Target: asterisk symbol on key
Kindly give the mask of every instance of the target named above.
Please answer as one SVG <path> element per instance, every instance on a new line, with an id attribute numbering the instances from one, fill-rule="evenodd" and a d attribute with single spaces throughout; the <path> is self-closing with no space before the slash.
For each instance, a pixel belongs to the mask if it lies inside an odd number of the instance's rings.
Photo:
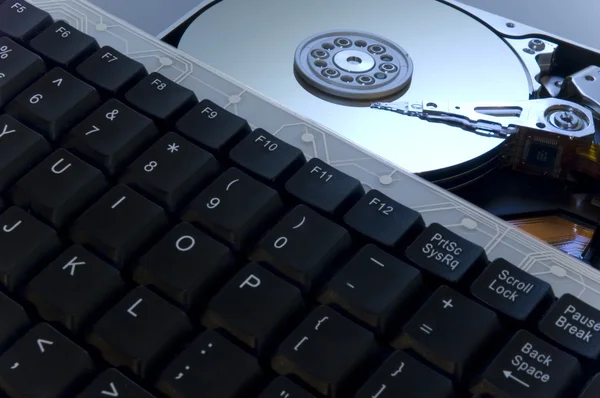
<path id="1" fill-rule="evenodd" d="M 174 143 L 172 144 L 170 144 L 167 149 L 169 151 L 172 153 L 177 152 L 179 149 L 179 145 L 178 145 Z"/>

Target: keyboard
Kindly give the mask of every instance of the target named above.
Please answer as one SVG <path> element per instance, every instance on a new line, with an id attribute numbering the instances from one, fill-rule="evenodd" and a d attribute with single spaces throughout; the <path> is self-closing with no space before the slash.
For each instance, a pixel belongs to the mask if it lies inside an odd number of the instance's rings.
<path id="1" fill-rule="evenodd" d="M 501 397 L 588 398 L 600 396 L 600 316 L 596 286 L 599 277 L 587 266 L 536 241 L 444 191 L 386 163 L 273 104 L 83 1 L 0 1 L 0 397 L 232 398 L 237 397 L 282 398 L 354 397 L 361 398 L 497 398 Z"/>

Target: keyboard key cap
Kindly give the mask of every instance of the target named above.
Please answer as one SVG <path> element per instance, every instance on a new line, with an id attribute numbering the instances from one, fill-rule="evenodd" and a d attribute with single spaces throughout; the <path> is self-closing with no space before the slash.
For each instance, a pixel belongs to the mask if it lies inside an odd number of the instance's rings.
<path id="1" fill-rule="evenodd" d="M 235 145 L 248 134 L 252 131 L 247 121 L 207 100 L 203 100 L 179 120 L 176 125 L 177 131 L 187 138 L 206 149 L 214 153 L 225 155 Z"/>
<path id="2" fill-rule="evenodd" d="M 75 78 L 60 68 L 55 68 L 16 97 L 7 107 L 7 112 L 16 118 L 44 135 L 52 141 L 57 140 L 63 133 L 90 113 L 100 102 L 100 98 L 97 92 L 90 86 Z"/>
<path id="3" fill-rule="evenodd" d="M 263 354 L 267 345 L 271 344 L 278 339 L 283 327 L 303 308 L 303 300 L 300 290 L 256 264 L 254 263 L 243 268 L 209 303 L 203 321 L 208 328 L 222 328 L 240 340 L 259 355 Z"/>
<path id="4" fill-rule="evenodd" d="M 7 115 L 0 115 L 0 193 L 2 193 L 35 164 L 46 156 L 50 151 L 50 145 L 42 136 L 20 123 L 13 118 Z"/>
<path id="5" fill-rule="evenodd" d="M 142 64 L 124 55 L 113 48 L 108 46 L 104 46 L 99 50 L 80 64 L 76 69 L 77 74 L 88 83 L 94 86 L 99 90 L 101 94 L 111 97 L 119 96 L 136 84 L 147 75 L 147 71 Z"/>
<path id="6" fill-rule="evenodd" d="M 357 398 L 390 398 L 395 397 L 418 398 L 454 398 L 453 387 L 451 381 L 428 367 L 422 364 L 403 351 L 396 351 L 377 371 L 359 391 L 354 397 Z"/>
<path id="7" fill-rule="evenodd" d="M 155 143 L 134 162 L 128 168 L 121 181 L 144 194 L 171 212 L 176 211 L 183 202 L 197 189 L 203 186 L 219 172 L 219 164 L 213 156 L 175 133 L 168 133 Z"/>
<path id="8" fill-rule="evenodd" d="M 351 241 L 349 233 L 343 228 L 335 224 L 304 205 L 299 205 L 289 213 L 270 231 L 261 240 L 256 250 L 251 257 L 253 261 L 267 264 L 301 285 L 303 291 L 308 291 L 320 282 L 320 278 L 333 266 L 335 261 L 351 247 Z"/>
<path id="9" fill-rule="evenodd" d="M 108 369 L 100 375 L 84 390 L 79 394 L 78 394 L 76 398 L 100 398 L 107 397 L 130 398 L 153 398 L 153 396 L 115 369 Z"/>
<path id="10" fill-rule="evenodd" d="M 0 36 L 7 36 L 22 43 L 26 42 L 50 25 L 52 24 L 52 18 L 48 13 L 35 7 L 23 0 L 9 0 L 0 6 Z"/>
<path id="11" fill-rule="evenodd" d="M 580 366 L 576 359 L 564 353 L 530 333 L 522 330 L 518 332 L 503 349 L 483 374 L 480 380 L 470 391 L 474 394 L 487 394 L 494 398 L 506 397 L 517 398 L 529 398 L 533 397 L 556 398 L 574 395 L 564 395 L 570 384 L 576 381 L 580 372 Z"/>
<path id="12" fill-rule="evenodd" d="M 498 259 L 491 263 L 471 286 L 471 293 L 477 298 L 494 309 L 515 320 L 522 321 L 536 319 L 546 310 L 553 300 L 553 294 L 551 286 L 546 282 L 524 271 L 502 259 Z"/>
<path id="13" fill-rule="evenodd" d="M 419 290 L 422 282 L 420 272 L 416 269 L 382 251 L 373 245 L 367 245 L 358 254 L 347 263 L 327 285 L 318 300 L 324 304 L 335 304 L 356 318 L 370 326 L 382 335 L 388 331 L 388 327 L 397 315 L 401 313 Z"/>
<path id="14" fill-rule="evenodd" d="M 110 99 L 73 129 L 65 138 L 63 146 L 92 164 L 111 176 L 121 172 L 126 164 L 130 162 L 132 158 L 141 152 L 159 133 L 155 124 L 148 118 L 142 115 L 115 99 Z"/>
<path id="15" fill-rule="evenodd" d="M 162 128 L 174 122 L 197 103 L 197 99 L 194 93 L 190 90 L 172 81 L 160 74 L 155 72 L 146 77 L 125 94 L 126 101 L 137 110 L 145 114 L 156 121 Z"/>
<path id="16" fill-rule="evenodd" d="M 483 248 L 474 244 L 436 223 L 433 223 L 409 246 L 405 253 L 407 258 L 412 262 L 437 277 L 451 283 L 468 282 L 487 264 L 487 257 Z"/>
<path id="17" fill-rule="evenodd" d="M 373 334 L 353 323 L 326 306 L 321 306 L 314 310 L 294 331 L 280 346 L 276 356 L 272 360 L 272 368 L 281 375 L 295 375 L 311 386 L 321 394 L 334 398 L 346 396 L 356 380 L 355 376 L 360 367 L 366 365 L 376 348 L 375 339 Z"/>
<path id="18" fill-rule="evenodd" d="M 74 66 L 93 53 L 99 48 L 98 44 L 94 38 L 73 27 L 64 21 L 57 21 L 31 40 L 30 44 L 31 48 L 51 63 L 66 69 Z"/>
<path id="19" fill-rule="evenodd" d="M 587 383 L 584 389 L 578 397 L 579 398 L 596 398 L 600 396 L 600 374 L 597 374 Z"/>
<path id="20" fill-rule="evenodd" d="M 18 304 L 2 293 L 0 291 L 0 352 L 3 352 L 6 347 L 10 343 L 22 332 L 26 329 L 30 321 L 24 309 Z"/>
<path id="21" fill-rule="evenodd" d="M 420 233 L 424 230 L 425 226 L 423 219 L 420 213 L 398 203 L 392 199 L 378 191 L 374 190 L 370 190 L 358 203 L 354 205 L 344 217 L 344 221 L 349 227 L 380 245 L 388 249 L 397 248 L 407 242 L 411 241 Z"/>
<path id="22" fill-rule="evenodd" d="M 595 361 L 600 357 L 600 311 L 582 301 L 571 294 L 565 294 L 554 304 L 541 321 L 539 325 L 539 330 L 547 337 L 561 346 L 566 348 L 581 357 Z"/>
<path id="23" fill-rule="evenodd" d="M 279 377 L 273 381 L 258 398 L 316 398 L 315 396 L 309 393 L 287 378 L 285 377 Z"/>
<path id="24" fill-rule="evenodd" d="M 167 219 L 163 210 L 158 206 L 127 187 L 120 185 L 114 188 L 106 194 L 77 219 L 72 226 L 70 233 L 73 240 L 96 251 L 111 261 L 120 268 L 134 256 L 156 234 L 166 227 Z"/>
<path id="25" fill-rule="evenodd" d="M 61 228 L 70 220 L 77 215 L 103 192 L 107 185 L 107 181 L 101 172 L 82 161 L 64 149 L 58 149 L 16 183 L 12 190 L 12 198 L 14 203 L 30 212 L 55 228 Z"/>
<path id="26" fill-rule="evenodd" d="M 446 286 L 439 287 L 435 292 L 405 326 L 401 335 L 393 343 L 393 347 L 401 349 L 412 349 L 428 361 L 446 372 L 458 381 L 464 381 L 470 374 L 471 370 L 476 367 L 483 354 L 484 348 L 493 341 L 499 329 L 499 323 L 495 313 L 463 296 Z"/>
<path id="27" fill-rule="evenodd" d="M 37 79 L 42 76 L 46 69 L 44 63 L 40 57 L 19 45 L 7 37 L 0 37 L 0 49 L 5 52 L 5 56 L 0 58 L 0 108 L 4 107 L 9 101 Z"/>
<path id="28" fill-rule="evenodd" d="M 347 175 L 317 158 L 313 158 L 296 173 L 285 185 L 286 191 L 298 199 L 327 215 L 336 217 L 340 216 L 356 203 L 365 192 L 360 182 L 356 179 Z"/>
<path id="29" fill-rule="evenodd" d="M 235 259 L 231 251 L 224 245 L 187 223 L 182 223 L 173 229 L 147 253 L 141 258 L 139 266 L 135 269 L 134 280 L 138 283 L 153 287 L 169 298 L 181 305 L 186 310 L 199 303 L 203 303 L 220 285 L 222 280 L 233 272 L 235 265 Z"/>
<path id="30" fill-rule="evenodd" d="M 250 396 L 261 376 L 261 372 L 257 360 L 214 331 L 209 330 L 201 334 L 195 341 L 170 363 L 161 375 L 156 387 L 169 398 L 234 398 L 243 395 Z"/>
<path id="31" fill-rule="evenodd" d="M 164 359 L 177 344 L 191 332 L 191 325 L 186 315 L 180 310 L 144 287 L 137 287 L 101 318 L 93 327 L 88 341 L 99 349 L 104 359 L 115 367 L 125 366 L 141 377 L 146 377 L 148 371 Z"/>
<path id="32" fill-rule="evenodd" d="M 221 175 L 195 198 L 183 212 L 182 220 L 200 225 L 216 236 L 229 244 L 236 250 L 240 250 L 249 244 L 250 239 L 256 238 L 268 227 L 269 223 L 281 212 L 283 205 L 278 193 L 274 190 L 257 181 L 235 168 L 230 168 Z"/>
<path id="33" fill-rule="evenodd" d="M 47 324 L 39 324 L 28 332 L 0 357 L 0 388 L 4 390 L 12 397 L 23 397 L 52 398 L 60 396 L 72 396 L 72 391 L 79 383 L 81 379 L 89 374 L 93 369 L 93 364 L 88 354 L 82 349 Z"/>
<path id="34" fill-rule="evenodd" d="M 306 159 L 301 150 L 283 141 L 261 129 L 256 129 L 231 150 L 230 155 L 231 160 L 243 169 L 252 175 L 270 184 L 281 185 L 294 173 L 306 163 Z"/>
<path id="35" fill-rule="evenodd" d="M 72 332 L 78 332 L 88 321 L 108 304 L 124 288 L 118 271 L 89 252 L 82 247 L 77 245 L 70 248 L 62 254 L 31 281 L 25 288 L 25 298 L 35 306 L 40 316 L 48 322 L 59 322 Z"/>
<path id="36" fill-rule="evenodd" d="M 53 256 L 59 248 L 60 243 L 55 231 L 34 218 L 23 210 L 17 207 L 11 207 L 0 216 L 0 253 L 2 253 L 2 260 L 0 264 L 0 282 L 8 291 L 13 291 L 26 279 L 41 266 L 45 265 L 43 261 Z"/>

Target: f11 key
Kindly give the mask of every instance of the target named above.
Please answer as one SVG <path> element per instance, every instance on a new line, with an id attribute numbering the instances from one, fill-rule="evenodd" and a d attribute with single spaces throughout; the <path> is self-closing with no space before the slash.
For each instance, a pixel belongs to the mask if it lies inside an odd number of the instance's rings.
<path id="1" fill-rule="evenodd" d="M 314 208 L 330 216 L 340 216 L 359 199 L 364 194 L 364 190 L 360 182 L 356 179 L 347 175 L 317 158 L 313 158 L 298 171 L 285 185 L 286 190 L 293 196 Z"/>

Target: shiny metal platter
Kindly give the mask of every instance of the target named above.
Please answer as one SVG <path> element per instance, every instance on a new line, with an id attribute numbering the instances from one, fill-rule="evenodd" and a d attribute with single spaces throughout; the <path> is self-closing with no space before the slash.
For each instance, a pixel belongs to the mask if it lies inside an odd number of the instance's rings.
<path id="1" fill-rule="evenodd" d="M 478 168 L 477 159 L 489 160 L 489 154 L 501 146 L 505 139 L 478 135 L 453 127 L 372 109 L 368 106 L 376 100 L 395 101 L 420 101 L 431 98 L 441 101 L 459 102 L 522 101 L 531 98 L 531 76 L 511 46 L 496 33 L 463 11 L 436 0 L 399 0 L 383 3 L 354 0 L 223 0 L 203 12 L 184 33 L 179 45 L 180 49 L 296 113 L 310 119 L 400 167 L 415 173 L 427 173 L 471 163 L 468 170 Z M 402 65 L 411 67 L 410 82 L 398 85 L 402 91 L 387 90 L 388 98 L 341 95 L 334 90 L 315 86 L 303 75 L 295 61 L 302 43 L 312 43 L 332 31 L 340 31 L 340 38 L 351 37 L 354 44 L 363 35 L 388 41 L 407 53 Z M 335 43 L 338 48 L 333 49 L 328 64 L 352 71 L 362 69 L 349 61 L 359 48 L 344 48 Z M 374 60 L 363 58 L 362 66 L 379 68 L 381 52 L 371 53 Z M 333 64 L 337 50 L 347 51 L 348 56 Z M 356 78 L 351 84 L 358 87 Z"/>

